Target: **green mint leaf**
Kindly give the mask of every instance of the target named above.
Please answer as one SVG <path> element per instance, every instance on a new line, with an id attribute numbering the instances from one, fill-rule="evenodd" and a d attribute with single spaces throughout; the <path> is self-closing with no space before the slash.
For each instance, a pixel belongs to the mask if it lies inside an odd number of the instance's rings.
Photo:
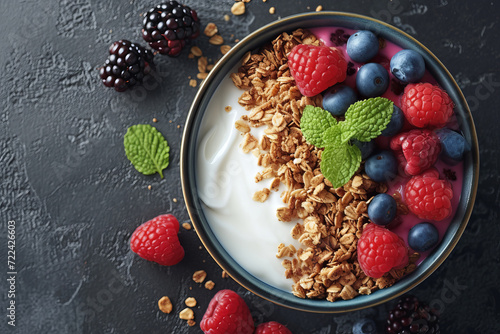
<path id="1" fill-rule="evenodd" d="M 358 147 L 347 143 L 341 143 L 337 145 L 327 145 L 322 153 L 320 165 L 321 171 L 325 177 L 327 179 L 331 182 L 334 188 L 340 187 L 347 183 L 358 169 L 361 162 L 361 153 Z"/>
<path id="2" fill-rule="evenodd" d="M 163 179 L 162 171 L 169 165 L 169 153 L 170 149 L 166 140 L 158 130 L 150 125 L 144 124 L 140 124 L 129 127 L 124 137 L 124 146 L 127 157 L 138 171 L 145 175 L 150 175 L 158 172 Z"/>
<path id="3" fill-rule="evenodd" d="M 301 129 L 304 136 L 307 142 L 319 148 L 323 148 L 325 145 L 322 134 L 329 128 L 337 124 L 336 120 L 329 112 L 318 107 L 314 107 L 308 104 L 303 110 L 303 114 L 301 118 Z"/>
<path id="4" fill-rule="evenodd" d="M 342 129 L 341 126 L 342 122 L 341 122 L 336 125 L 332 126 L 323 132 L 322 136 L 323 142 L 325 146 L 338 145 L 342 144 L 341 137 L 342 133 Z"/>
<path id="5" fill-rule="evenodd" d="M 342 124 L 342 142 L 346 143 L 349 139 L 355 138 L 363 142 L 367 142 L 380 135 L 390 121 L 393 113 L 393 102 L 387 98 L 377 97 L 356 102 L 349 107 L 345 115 L 345 120 Z"/>

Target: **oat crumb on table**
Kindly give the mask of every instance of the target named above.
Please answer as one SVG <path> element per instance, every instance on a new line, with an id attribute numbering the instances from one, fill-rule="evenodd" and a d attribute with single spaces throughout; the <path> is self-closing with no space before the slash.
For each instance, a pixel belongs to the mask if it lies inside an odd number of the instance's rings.
<path id="1" fill-rule="evenodd" d="M 214 23 L 210 22 L 211 23 L 208 23 L 204 30 L 204 34 L 208 37 L 211 37 L 215 35 L 218 31 L 218 27 Z M 228 14 L 227 16 L 229 17 Z"/>
<path id="2" fill-rule="evenodd" d="M 205 283 L 204 287 L 208 290 L 212 290 L 215 286 L 215 283 L 212 281 L 210 280 L 206 282 Z"/>
<path id="3" fill-rule="evenodd" d="M 203 283 L 207 275 L 207 273 L 203 270 L 199 270 L 194 273 L 192 277 L 193 281 L 195 281 L 197 283 Z"/>
<path id="4" fill-rule="evenodd" d="M 160 310 L 161 311 L 168 314 L 172 312 L 173 306 L 168 296 L 163 296 L 158 302 L 158 306 Z"/>
<path id="5" fill-rule="evenodd" d="M 276 256 L 283 259 L 284 275 L 293 281 L 292 293 L 301 298 L 326 299 L 333 302 L 338 299 L 351 299 L 360 294 L 369 294 L 376 290 L 390 286 L 403 276 L 415 269 L 416 256 L 410 256 L 410 263 L 403 269 L 393 270 L 376 280 L 365 275 L 357 260 L 357 241 L 361 235 L 363 228 L 368 222 L 367 205 L 373 196 L 387 191 L 387 185 L 371 180 L 367 175 L 357 172 L 345 186 L 336 188 L 322 175 L 319 164 L 323 150 L 308 144 L 303 137 L 300 127 L 302 112 L 306 105 L 322 106 L 322 96 L 318 95 L 310 98 L 301 95 L 289 70 L 286 56 L 296 44 L 320 45 L 320 41 L 307 30 L 297 29 L 290 34 L 283 33 L 256 54 L 244 54 L 239 72 L 231 74 L 231 79 L 236 86 L 244 91 L 237 101 L 248 111 L 234 125 L 243 135 L 241 146 L 243 152 L 258 154 L 257 164 L 263 168 L 255 177 L 255 182 L 274 177 L 270 188 L 254 193 L 254 200 L 265 201 L 270 194 L 270 190 L 277 190 L 281 182 L 286 188 L 282 195 L 284 206 L 277 209 L 277 218 L 285 223 L 297 218 L 303 219 L 292 228 L 291 236 L 302 244 L 298 249 L 280 243 Z M 264 126 L 264 135 L 259 141 L 247 129 Z"/>
<path id="6" fill-rule="evenodd" d="M 187 299 L 186 297 L 185 304 L 186 306 L 191 307 L 191 308 L 196 306 L 197 304 L 197 302 L 195 298 L 193 297 L 188 297 Z"/>
<path id="7" fill-rule="evenodd" d="M 243 15 L 245 12 L 245 3 L 243 2 L 237 2 L 233 4 L 231 8 L 231 13 L 234 15 Z"/>
<path id="8" fill-rule="evenodd" d="M 189 308 L 186 308 L 179 312 L 179 318 L 183 320 L 190 320 L 194 319 L 194 314 L 193 310 Z"/>
<path id="9" fill-rule="evenodd" d="M 182 227 L 187 230 L 191 230 L 192 229 L 192 225 L 190 223 L 186 222 L 182 224 Z"/>

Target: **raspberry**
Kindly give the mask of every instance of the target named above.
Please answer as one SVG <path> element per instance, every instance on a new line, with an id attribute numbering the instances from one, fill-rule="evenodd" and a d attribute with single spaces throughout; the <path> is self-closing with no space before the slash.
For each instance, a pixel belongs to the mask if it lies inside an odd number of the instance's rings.
<path id="1" fill-rule="evenodd" d="M 420 218 L 425 219 L 439 221 L 448 217 L 452 211 L 451 200 L 453 197 L 453 192 L 451 184 L 445 180 L 439 179 L 439 173 L 436 169 L 432 168 L 422 174 L 417 176 L 413 176 L 407 183 L 405 187 L 405 201 L 410 211 Z"/>
<path id="2" fill-rule="evenodd" d="M 347 63 L 342 54 L 335 48 L 331 48 L 324 46 L 318 46 L 299 44 L 293 48 L 288 57 L 288 64 L 292 75 L 300 91 L 304 96 L 311 97 L 317 95 L 331 86 L 346 79 Z"/>
<path id="3" fill-rule="evenodd" d="M 443 127 L 449 120 L 453 112 L 453 102 L 446 92 L 437 86 L 427 83 L 418 83 L 416 84 L 410 84 L 406 86 L 401 101 L 401 107 L 408 121 L 413 125 L 420 128 L 428 127 L 439 128 Z"/>
<path id="4" fill-rule="evenodd" d="M 427 304 L 420 302 L 415 296 L 406 296 L 399 300 L 395 308 L 389 312 L 386 324 L 386 333 L 390 334 L 409 333 L 431 333 L 438 334 L 440 333 L 439 324 L 439 318 L 437 312 L 429 307 Z"/>
<path id="5" fill-rule="evenodd" d="M 167 1 L 167 2 L 156 6 L 148 11 L 145 15 L 143 22 L 142 36 L 147 43 L 153 48 L 157 50 L 162 54 L 173 56 L 179 55 L 187 42 L 199 36 L 200 30 L 200 22 L 196 12 L 189 7 L 180 4 L 176 1 Z"/>
<path id="6" fill-rule="evenodd" d="M 104 66 L 99 69 L 99 74 L 104 85 L 108 87 L 114 87 L 117 92 L 122 92 L 142 81 L 145 75 L 149 73 L 151 69 L 150 65 L 154 65 L 153 60 L 154 55 L 143 47 L 127 40 L 120 40 L 112 44 L 109 49 L 109 57 L 105 62 Z"/>
<path id="7" fill-rule="evenodd" d="M 166 214 L 157 217 L 144 223 L 137 228 L 132 235 L 130 243 L 131 250 L 146 260 L 153 261 L 161 265 L 169 266 L 174 265 L 181 261 L 184 256 L 184 250 L 179 241 L 177 234 L 179 230 L 179 222 L 172 214 Z"/>
<path id="8" fill-rule="evenodd" d="M 386 273 L 393 269 L 399 269 L 404 267 L 408 262 L 408 249 L 404 241 L 396 234 L 388 230 L 373 223 L 369 223 L 364 229 L 358 243 L 358 261 L 363 272 L 368 276 L 375 278 L 381 277 Z"/>
<path id="9" fill-rule="evenodd" d="M 441 148 L 439 137 L 432 131 L 425 129 L 417 129 L 407 132 L 401 133 L 391 139 L 390 145 L 391 149 L 395 151 L 395 154 L 401 166 L 407 175 L 417 175 L 434 165 L 438 158 Z"/>
<path id="10" fill-rule="evenodd" d="M 234 291 L 226 289 L 216 293 L 210 302 L 200 324 L 201 330 L 206 334 L 228 334 L 232 333 L 245 334 L 252 334 L 254 330 L 254 323 L 248 307 L 243 299 Z"/>
<path id="11" fill-rule="evenodd" d="M 285 326 L 279 323 L 274 321 L 270 321 L 270 322 L 263 323 L 259 325 L 256 329 L 254 334 L 292 334 L 292 332 Z"/>

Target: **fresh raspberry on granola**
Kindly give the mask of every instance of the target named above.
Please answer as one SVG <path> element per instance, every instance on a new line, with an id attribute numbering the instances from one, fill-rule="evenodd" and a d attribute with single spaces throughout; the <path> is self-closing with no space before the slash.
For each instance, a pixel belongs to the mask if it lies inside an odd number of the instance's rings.
<path id="1" fill-rule="evenodd" d="M 410 131 L 398 134 L 391 139 L 390 146 L 395 153 L 401 167 L 407 175 L 417 175 L 434 165 L 438 158 L 441 148 L 439 137 L 432 131 L 425 129 L 415 129 Z"/>
<path id="2" fill-rule="evenodd" d="M 292 334 L 292 333 L 286 326 L 279 323 L 275 321 L 271 321 L 269 322 L 263 323 L 257 326 L 257 327 L 254 334 Z"/>
<path id="3" fill-rule="evenodd" d="M 131 250 L 146 260 L 153 261 L 161 265 L 170 266 L 178 263 L 184 258 L 184 250 L 179 241 L 177 233 L 179 232 L 179 222 L 172 214 L 165 214 L 148 221 L 138 227 L 132 235 L 130 243 Z"/>
<path id="4" fill-rule="evenodd" d="M 347 63 L 340 51 L 335 48 L 302 44 L 298 44 L 293 48 L 288 57 L 288 63 L 291 74 L 295 80 L 298 87 L 302 95 L 310 97 L 315 96 L 333 85 L 346 79 Z"/>
<path id="5" fill-rule="evenodd" d="M 413 125 L 420 128 L 428 127 L 437 128 L 443 127 L 449 120 L 453 113 L 453 102 L 447 93 L 443 89 L 429 83 L 419 83 L 415 84 L 410 84 L 406 86 L 401 101 L 401 108 L 404 113 L 407 120 Z"/>
<path id="6" fill-rule="evenodd" d="M 400 269 L 407 265 L 409 260 L 408 255 L 408 249 L 405 243 L 399 236 L 383 227 L 377 225 L 373 223 L 369 223 L 363 230 L 362 234 L 358 242 L 358 261 L 363 272 L 368 276 L 375 278 L 381 277 L 386 273 L 393 269 Z"/>
<path id="7" fill-rule="evenodd" d="M 235 292 L 231 290 L 225 289 L 216 293 L 210 302 L 200 324 L 201 330 L 206 334 L 227 334 L 231 333 L 246 334 L 252 334 L 254 330 L 254 322 L 249 309 L 244 300 Z"/>
<path id="8" fill-rule="evenodd" d="M 447 181 L 439 178 L 439 173 L 436 169 L 432 168 L 420 175 L 414 176 L 409 180 L 405 187 L 405 201 L 410 211 L 420 218 L 430 220 L 439 221 L 449 217 L 452 211 L 451 199 L 453 198 L 453 192 L 451 184 Z"/>

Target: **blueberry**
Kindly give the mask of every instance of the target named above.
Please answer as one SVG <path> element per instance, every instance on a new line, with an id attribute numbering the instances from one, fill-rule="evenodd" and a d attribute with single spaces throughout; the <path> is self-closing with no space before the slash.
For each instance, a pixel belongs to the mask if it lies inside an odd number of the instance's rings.
<path id="1" fill-rule="evenodd" d="M 437 130 L 436 133 L 439 138 L 441 145 L 441 159 L 445 162 L 451 165 L 455 165 L 462 160 L 465 152 L 470 150 L 470 146 L 462 135 L 452 130 L 447 128 L 442 128 L 444 129 Z"/>
<path id="2" fill-rule="evenodd" d="M 389 85 L 389 76 L 387 70 L 381 65 L 377 63 L 369 63 L 362 66 L 358 71 L 356 78 L 356 86 L 360 95 L 367 98 L 376 97 L 382 95 L 387 89 Z"/>
<path id="3" fill-rule="evenodd" d="M 373 140 L 368 142 L 362 142 L 356 139 L 355 139 L 351 142 L 359 148 L 361 152 L 362 160 L 366 160 L 373 152 L 375 148 L 375 144 Z"/>
<path id="4" fill-rule="evenodd" d="M 432 249 L 438 243 L 439 239 L 439 234 L 437 228 L 432 224 L 427 222 L 423 222 L 417 224 L 411 228 L 408 234 L 408 243 L 410 247 L 414 250 L 418 252 L 423 252 Z"/>
<path id="5" fill-rule="evenodd" d="M 404 119 L 404 115 L 401 109 L 394 104 L 393 113 L 391 119 L 386 128 L 382 131 L 381 135 L 384 136 L 393 136 L 397 134 L 401 129 L 403 127 Z"/>
<path id="6" fill-rule="evenodd" d="M 323 108 L 328 111 L 335 116 L 343 116 L 349 107 L 349 106 L 357 101 L 357 97 L 356 93 L 353 89 L 348 86 L 342 85 L 335 85 L 326 91 L 323 97 Z"/>
<path id="7" fill-rule="evenodd" d="M 352 333 L 355 334 L 376 334 L 377 332 L 377 327 L 375 321 L 371 319 L 365 318 L 359 320 L 355 322 L 352 329 Z"/>
<path id="8" fill-rule="evenodd" d="M 374 57 L 378 53 L 379 49 L 379 42 L 377 37 L 371 31 L 361 30 L 350 36 L 348 40 L 346 49 L 347 53 L 352 60 L 360 63 L 364 63 L 368 61 Z"/>
<path id="9" fill-rule="evenodd" d="M 397 174 L 397 169 L 398 165 L 396 159 L 394 155 L 391 151 L 384 150 L 377 153 L 368 158 L 365 163 L 365 171 L 368 176 L 373 180 L 377 182 L 386 182 L 391 180 L 395 178 Z"/>
<path id="10" fill-rule="evenodd" d="M 405 83 L 417 82 L 421 80 L 425 73 L 425 62 L 422 56 L 418 52 L 411 50 L 406 49 L 398 52 L 391 58 L 390 65 L 391 72 L 396 78 Z"/>
<path id="11" fill-rule="evenodd" d="M 390 223 L 396 216 L 397 210 L 397 204 L 395 199 L 391 196 L 384 193 L 374 196 L 368 207 L 368 215 L 370 220 L 374 223 L 378 225 L 386 225 Z"/>

